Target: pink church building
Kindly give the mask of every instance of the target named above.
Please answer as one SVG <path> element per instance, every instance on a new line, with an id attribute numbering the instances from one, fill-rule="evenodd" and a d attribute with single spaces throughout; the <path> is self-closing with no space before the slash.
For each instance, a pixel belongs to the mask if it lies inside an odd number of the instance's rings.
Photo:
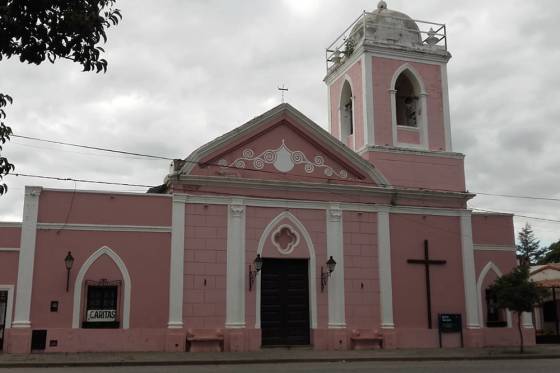
<path id="1" fill-rule="evenodd" d="M 280 105 L 194 151 L 186 159 L 174 161 L 164 184 L 144 194 L 100 191 L 47 189 L 37 186 L 26 187 L 22 222 L 0 222 L 0 348 L 7 353 L 105 351 L 254 351 L 269 346 L 308 345 L 317 350 L 430 347 L 475 347 L 513 345 L 519 341 L 510 311 L 497 309 L 487 288 L 499 276 L 510 271 L 516 264 L 512 215 L 473 213 L 466 204 L 474 195 L 465 190 L 464 155 L 452 150 L 447 73 L 448 53 L 445 25 L 416 21 L 402 13 L 388 9 L 383 0 L 372 13 L 364 12 L 327 50 L 328 132 L 287 103 Z M 523 315 L 525 339 L 534 342 L 534 332 L 530 315 Z"/>

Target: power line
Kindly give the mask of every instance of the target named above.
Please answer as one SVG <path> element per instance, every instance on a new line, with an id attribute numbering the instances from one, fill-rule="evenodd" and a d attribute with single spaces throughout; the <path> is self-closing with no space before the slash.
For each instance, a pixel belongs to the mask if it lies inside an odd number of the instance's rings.
<path id="1" fill-rule="evenodd" d="M 26 177 L 44 179 L 54 180 L 61 181 L 69 181 L 85 183 L 108 185 L 113 185 L 133 187 L 151 188 L 155 186 L 153 185 L 135 184 L 129 183 L 111 182 L 94 180 L 59 177 L 40 175 L 36 175 L 20 173 L 11 173 L 7 176 Z M 560 223 L 560 220 L 523 215 L 516 213 L 511 213 L 515 216 L 530 219 L 537 220 L 549 222 Z M 204 193 L 220 195 L 226 195 L 237 196 L 239 195 L 234 193 L 220 192 L 207 191 Z M 504 212 L 489 210 L 478 208 L 473 208 L 473 210 L 489 213 L 494 213 L 499 214 Z"/>
<path id="2" fill-rule="evenodd" d="M 11 136 L 29 140 L 38 141 L 61 145 L 83 148 L 92 150 L 108 152 L 163 160 L 174 160 L 174 158 L 148 154 L 131 152 L 120 150 L 90 146 L 86 145 L 72 143 L 14 134 Z M 519 195 L 479 192 L 474 191 L 470 193 L 479 195 L 510 198 L 560 202 L 560 198 L 545 197 L 537 196 Z M 459 192 L 455 190 L 443 189 L 412 188 L 409 186 L 397 185 L 393 184 L 390 186 L 412 190 L 443 192 L 468 193 L 470 191 Z M 199 166 L 216 166 L 233 169 L 240 170 L 238 167 L 213 163 L 208 163 L 184 160 L 184 162 L 198 165 Z M 271 174 L 284 174 L 280 172 L 260 169 L 252 169 L 248 168 L 243 171 L 264 173 Z M 333 178 L 310 175 L 298 175 L 298 177 L 303 177 L 312 179 L 327 180 L 333 180 Z M 349 183 L 355 183 L 371 185 L 371 183 L 361 180 L 343 180 L 335 179 L 338 181 Z"/>
<path id="3" fill-rule="evenodd" d="M 80 179 L 59 177 L 39 175 L 26 174 L 22 173 L 11 173 L 7 176 L 26 177 L 44 179 L 63 181 L 72 181 L 77 182 L 98 184 L 111 185 L 127 186 L 134 187 L 139 187 L 150 188 L 155 186 L 153 185 L 146 185 L 138 184 L 124 183 L 101 181 L 84 179 Z"/>
<path id="4" fill-rule="evenodd" d="M 537 220 L 551 222 L 560 223 L 560 220 L 546 218 L 542 218 L 531 216 L 523 215 L 515 213 L 512 213 L 514 216 Z M 482 211 L 480 212 L 495 213 L 500 214 L 500 212 L 489 210 L 477 208 L 473 208 L 473 210 Z"/>
<path id="5" fill-rule="evenodd" d="M 38 138 L 34 137 L 12 134 L 11 136 L 13 137 L 31 140 L 44 142 L 75 147 L 77 147 L 94 150 L 101 151 L 116 153 L 130 155 L 138 156 L 157 159 L 169 160 L 173 160 L 173 158 L 166 157 L 153 155 L 144 154 L 112 149 L 91 146 L 71 143 L 52 140 Z"/>

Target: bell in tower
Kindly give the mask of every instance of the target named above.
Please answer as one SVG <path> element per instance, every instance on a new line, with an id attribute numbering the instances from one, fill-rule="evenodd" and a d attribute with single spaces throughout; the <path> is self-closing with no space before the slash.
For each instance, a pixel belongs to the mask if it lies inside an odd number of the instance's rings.
<path id="1" fill-rule="evenodd" d="M 380 1 L 376 9 L 370 12 L 364 11 L 360 17 L 335 39 L 326 52 L 327 73 L 325 79 L 328 88 L 329 104 L 329 129 L 331 134 L 379 168 L 401 167 L 406 174 L 413 163 L 417 165 L 421 157 L 434 156 L 449 158 L 447 170 L 426 170 L 426 177 L 433 179 L 445 175 L 456 180 L 456 175 L 463 174 L 463 156 L 452 152 L 447 77 L 447 64 L 451 56 L 447 49 L 446 25 L 438 23 L 415 20 L 406 14 L 388 8 L 386 1 Z M 444 183 L 448 188 L 464 190 L 463 178 L 452 183 Z M 410 180 L 410 172 L 407 183 L 415 186 L 433 184 L 427 181 L 421 182 Z"/>

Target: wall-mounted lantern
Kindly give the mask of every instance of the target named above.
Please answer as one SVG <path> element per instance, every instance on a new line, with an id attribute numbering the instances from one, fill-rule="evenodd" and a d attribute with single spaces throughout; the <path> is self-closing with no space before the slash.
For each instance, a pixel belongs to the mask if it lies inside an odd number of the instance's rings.
<path id="1" fill-rule="evenodd" d="M 329 259 L 326 263 L 328 272 L 324 272 L 324 270 L 322 266 L 321 269 L 321 292 L 323 292 L 328 282 L 328 279 L 334 270 L 336 266 L 336 262 L 331 255 Z"/>
<path id="2" fill-rule="evenodd" d="M 253 270 L 250 264 L 249 267 L 249 291 L 252 291 L 252 288 L 257 274 L 262 268 L 263 263 L 263 259 L 261 257 L 258 253 L 254 261 L 254 263 L 255 269 Z"/>
<path id="3" fill-rule="evenodd" d="M 66 292 L 70 291 L 69 290 L 70 272 L 72 268 L 74 261 L 74 259 L 70 251 L 69 251 L 67 255 L 64 260 L 65 265 L 67 272 L 67 277 Z"/>

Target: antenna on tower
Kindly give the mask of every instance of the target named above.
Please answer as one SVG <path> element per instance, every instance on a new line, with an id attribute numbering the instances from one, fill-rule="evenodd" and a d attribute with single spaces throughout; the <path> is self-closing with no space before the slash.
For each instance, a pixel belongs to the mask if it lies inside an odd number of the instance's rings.
<path id="1" fill-rule="evenodd" d="M 278 87 L 278 91 L 282 92 L 281 93 L 281 102 L 283 103 L 285 102 L 284 98 L 285 92 L 287 92 L 289 89 L 284 86 L 284 84 L 283 83 L 282 87 Z"/>

